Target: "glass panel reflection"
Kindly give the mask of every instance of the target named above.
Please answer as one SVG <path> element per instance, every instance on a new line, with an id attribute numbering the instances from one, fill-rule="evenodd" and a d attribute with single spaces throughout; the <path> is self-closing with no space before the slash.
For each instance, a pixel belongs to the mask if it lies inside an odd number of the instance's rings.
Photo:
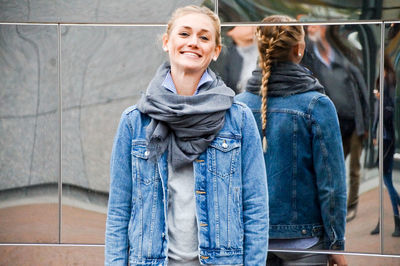
<path id="1" fill-rule="evenodd" d="M 400 207 L 400 143 L 399 139 L 400 127 L 400 88 L 399 84 L 400 76 L 400 66 L 399 62 L 400 52 L 400 23 L 395 24 L 385 24 L 385 38 L 384 77 L 383 96 L 381 102 L 383 99 L 383 133 L 382 137 L 383 145 L 383 162 L 384 204 L 384 254 L 398 254 L 400 249 L 400 219 L 399 215 Z M 382 97 L 378 86 L 375 94 L 377 99 Z"/>
<path id="2" fill-rule="evenodd" d="M 62 227 L 62 243 L 104 243 L 104 235 L 109 183 L 109 164 L 113 140 L 121 113 L 126 108 L 136 103 L 146 88 L 157 68 L 165 58 L 163 54 L 161 39 L 165 27 L 87 27 L 71 26 L 62 28 L 62 88 L 63 92 L 62 147 L 63 208 Z"/>
<path id="3" fill-rule="evenodd" d="M 370 231 L 375 227 L 379 217 L 379 183 L 377 163 L 378 148 L 373 142 L 372 128 L 376 111 L 373 107 L 375 100 L 373 92 L 379 68 L 380 24 L 364 25 L 344 25 L 331 26 L 311 25 L 306 27 L 306 48 L 305 55 L 301 64 L 309 68 L 325 87 L 325 91 L 335 105 L 341 125 L 341 133 L 347 160 L 346 162 L 348 189 L 348 212 L 346 230 L 346 251 L 359 252 L 380 252 L 379 235 L 370 235 Z M 251 52 L 254 47 L 254 28 L 247 26 L 236 26 L 234 27 L 222 27 L 224 45 L 222 53 L 216 62 L 212 64 L 212 68 L 219 73 L 225 82 L 238 93 L 244 92 L 245 88 L 242 83 L 246 84 L 247 76 L 243 74 L 244 70 L 250 73 L 256 67 L 257 53 L 255 55 Z M 250 59 L 255 56 L 255 60 Z"/>
<path id="4" fill-rule="evenodd" d="M 373 123 L 376 112 L 373 108 L 374 104 L 373 91 L 378 73 L 379 59 L 378 49 L 380 45 L 379 33 L 380 25 L 334 25 L 330 26 L 310 25 L 305 27 L 307 33 L 306 42 L 306 51 L 302 63 L 311 70 L 325 88 L 325 92 L 332 100 L 337 110 L 346 162 L 348 188 L 346 237 L 346 251 L 359 252 L 380 252 L 378 237 L 369 234 L 379 219 L 379 183 L 377 165 L 377 148 L 373 143 Z"/>
<path id="5" fill-rule="evenodd" d="M 58 188 L 59 166 L 59 128 L 57 72 L 57 26 L 32 26 L 0 25 L 0 79 L 2 83 L 0 90 L 0 215 L 0 242 L 32 242 L 43 243 L 58 242 Z"/>
<path id="6" fill-rule="evenodd" d="M 276 14 L 283 14 L 298 18 L 307 15 L 308 20 L 318 21 L 341 20 L 359 20 L 382 19 L 396 19 L 400 18 L 400 13 L 399 9 L 400 5 L 398 1 L 360 1 L 356 0 L 346 1 L 335 1 L 329 0 L 317 1 L 305 0 L 307 1 L 275 0 L 218 0 L 218 9 L 221 19 L 226 22 L 253 21 L 259 21 L 266 16 Z"/>
<path id="7" fill-rule="evenodd" d="M 222 37 L 223 47 L 217 61 L 212 61 L 210 67 L 223 79 L 227 86 L 234 90 L 236 94 L 240 93 L 244 91 L 248 80 L 252 76 L 252 71 L 256 68 L 258 55 L 257 41 L 255 37 L 255 31 L 256 27 L 250 26 L 237 26 L 233 27 L 222 27 L 221 31 Z"/>
<path id="8" fill-rule="evenodd" d="M 400 264 L 400 258 L 388 257 L 382 257 L 366 256 L 368 255 L 363 256 L 359 256 L 355 255 L 351 256 L 352 255 L 345 255 L 348 265 L 354 265 L 358 266 L 365 265 L 379 265 L 392 266 L 396 266 Z"/>
<path id="9" fill-rule="evenodd" d="M 117 2 L 104 0 L 78 1 L 49 0 L 45 1 L 35 1 L 15 0 L 13 1 L 0 1 L 0 21 L 9 22 L 87 22 L 96 23 L 94 22 L 106 23 L 166 23 L 173 11 L 178 7 L 189 5 L 191 4 L 200 5 L 202 0 L 175 0 L 171 1 L 157 0 L 141 0 L 137 1 L 123 0 Z M 214 0 L 210 0 L 212 10 L 214 10 Z"/>

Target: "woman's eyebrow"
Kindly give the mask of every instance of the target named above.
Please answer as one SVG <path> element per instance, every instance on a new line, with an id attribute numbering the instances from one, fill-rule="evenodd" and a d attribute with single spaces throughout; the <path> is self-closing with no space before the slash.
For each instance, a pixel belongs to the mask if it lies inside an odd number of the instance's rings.
<path id="1" fill-rule="evenodd" d="M 192 27 L 188 26 L 180 26 L 183 28 L 190 30 L 192 30 Z M 205 29 L 201 29 L 200 32 L 207 32 L 205 33 L 211 32 L 209 30 Z"/>

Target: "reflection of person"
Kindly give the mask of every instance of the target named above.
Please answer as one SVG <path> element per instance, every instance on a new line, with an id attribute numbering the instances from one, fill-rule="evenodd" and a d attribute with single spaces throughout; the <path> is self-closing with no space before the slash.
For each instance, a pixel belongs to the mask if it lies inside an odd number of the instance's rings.
<path id="1" fill-rule="evenodd" d="M 258 55 L 257 46 L 254 33 L 256 27 L 248 26 L 235 26 L 226 33 L 231 39 L 227 45 L 227 51 L 222 53 L 218 61 L 212 64 L 212 66 L 221 77 L 225 83 L 237 93 L 239 93 L 243 91 L 246 85 L 247 81 L 251 76 L 252 71 L 255 69 Z"/>
<path id="2" fill-rule="evenodd" d="M 348 212 L 347 220 L 349 221 L 356 217 L 358 201 L 358 195 L 360 180 L 360 159 L 363 146 L 363 142 L 368 130 L 368 122 L 369 114 L 368 95 L 366 85 L 361 73 L 358 68 L 350 63 L 330 42 L 327 35 L 327 26 L 317 25 L 309 25 L 307 29 L 308 38 L 310 41 L 307 46 L 308 52 L 302 62 L 307 67 L 308 67 L 319 80 L 324 87 L 326 93 L 334 103 L 338 114 L 345 158 L 350 154 L 350 182 L 347 206 Z M 338 37 L 333 37 L 337 41 Z"/>
<path id="3" fill-rule="evenodd" d="M 394 116 L 394 98 L 396 83 L 396 75 L 389 58 L 385 53 L 384 64 L 384 96 L 383 129 L 383 177 L 384 183 L 387 188 L 390 198 L 394 216 L 395 229 L 391 236 L 400 237 L 400 219 L 399 215 L 400 197 L 393 184 L 392 175 L 395 146 Z M 375 106 L 375 116 L 372 133 L 374 146 L 378 144 L 376 135 L 379 119 L 379 100 L 380 96 L 379 87 L 379 78 L 376 85 L 378 89 L 374 90 L 376 99 Z M 371 233 L 372 234 L 379 234 L 379 223 Z"/>
<path id="4" fill-rule="evenodd" d="M 261 69 L 256 69 L 248 83 L 246 92 L 235 97 L 246 104 L 253 110 L 260 132 L 263 136 L 264 156 L 267 168 L 270 214 L 270 248 L 279 249 L 291 248 L 312 249 L 329 249 L 344 250 L 346 206 L 346 191 L 344 158 L 339 125 L 335 108 L 330 99 L 322 93 L 324 89 L 308 70 L 299 64 L 304 52 L 304 31 L 302 26 L 275 26 L 257 27 L 257 33 Z M 284 265 L 326 265 L 327 256 L 322 254 L 286 254 L 269 252 L 267 265 L 280 262 Z M 272 23 L 292 22 L 293 20 L 285 16 L 271 16 L 264 19 L 263 22 Z M 330 259 L 340 265 L 346 264 L 343 256 L 330 255 Z"/>
<path id="5" fill-rule="evenodd" d="M 188 6 L 176 10 L 167 26 L 167 30 L 163 37 L 164 50 L 168 53 L 170 62 L 161 65 L 137 106 L 129 107 L 122 115 L 114 143 L 111 161 L 111 179 L 106 231 L 105 257 L 107 265 L 126 265 L 128 261 L 133 265 L 174 265 L 226 264 L 233 265 L 260 265 L 265 262 L 268 245 L 268 203 L 265 167 L 260 139 L 255 121 L 249 109 L 244 105 L 233 101 L 234 92 L 223 83 L 208 67 L 211 60 L 217 58 L 221 48 L 219 18 L 206 7 Z"/>

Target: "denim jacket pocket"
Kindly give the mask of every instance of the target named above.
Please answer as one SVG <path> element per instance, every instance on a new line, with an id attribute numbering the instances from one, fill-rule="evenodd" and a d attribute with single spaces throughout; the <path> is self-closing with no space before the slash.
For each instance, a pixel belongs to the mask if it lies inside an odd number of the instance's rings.
<path id="1" fill-rule="evenodd" d="M 137 178 L 140 179 L 141 183 L 145 185 L 149 185 L 154 182 L 155 177 L 156 163 L 150 162 L 149 155 L 147 149 L 145 140 L 137 140 L 132 142 L 132 149 L 131 153 L 132 157 L 132 170 L 133 178 Z"/>
<path id="2" fill-rule="evenodd" d="M 216 137 L 209 146 L 208 151 L 209 160 L 208 166 L 208 170 L 213 174 L 222 178 L 226 178 L 233 174 L 236 171 L 238 158 L 240 154 L 240 140 L 231 138 L 221 137 Z"/>

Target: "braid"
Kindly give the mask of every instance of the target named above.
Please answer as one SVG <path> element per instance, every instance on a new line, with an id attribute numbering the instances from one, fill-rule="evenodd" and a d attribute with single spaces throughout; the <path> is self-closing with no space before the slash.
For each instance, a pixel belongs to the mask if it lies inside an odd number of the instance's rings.
<path id="1" fill-rule="evenodd" d="M 263 149 L 265 153 L 267 149 L 266 129 L 267 121 L 267 104 L 268 80 L 270 76 L 271 72 L 271 67 L 270 54 L 270 50 L 268 47 L 266 50 L 265 48 L 265 52 L 261 57 L 260 64 L 262 71 L 262 83 L 260 92 L 262 101 L 261 106 L 262 129 L 263 140 Z"/>
<path id="2" fill-rule="evenodd" d="M 268 81 L 271 74 L 271 68 L 273 63 L 275 62 L 287 60 L 289 55 L 290 49 L 294 44 L 298 42 L 304 33 L 304 32 L 301 26 L 292 26 L 278 25 L 276 26 L 259 26 L 257 29 L 256 34 L 258 41 L 258 46 L 260 58 L 259 65 L 262 70 L 262 78 L 260 91 L 261 101 L 261 110 L 263 151 L 266 152 L 267 148 L 266 130 L 267 126 L 267 103 Z M 263 22 L 287 22 L 294 20 L 286 16 L 271 16 L 264 19 Z"/>

